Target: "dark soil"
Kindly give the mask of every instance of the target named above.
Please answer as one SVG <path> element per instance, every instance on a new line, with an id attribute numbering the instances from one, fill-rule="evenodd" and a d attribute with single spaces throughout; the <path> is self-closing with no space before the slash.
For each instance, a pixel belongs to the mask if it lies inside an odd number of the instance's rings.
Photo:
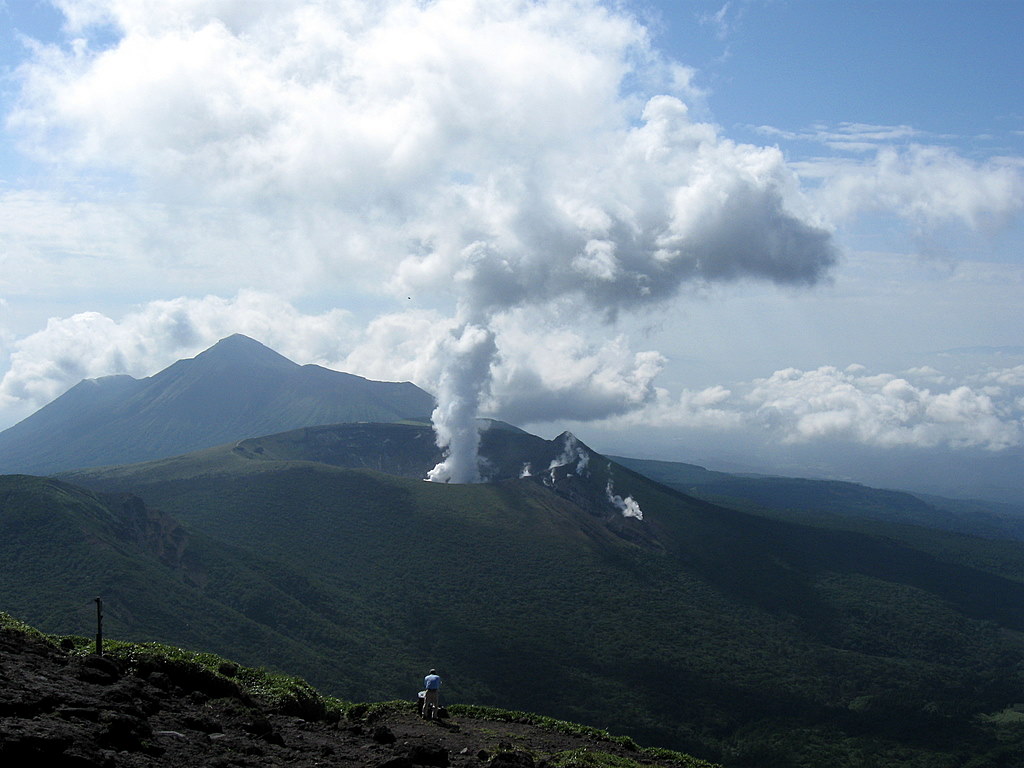
<path id="1" fill-rule="evenodd" d="M 676 766 L 671 760 L 655 762 L 614 742 L 566 734 L 531 725 L 473 718 L 453 718 L 425 722 L 412 711 L 389 714 L 373 722 L 310 714 L 306 718 L 273 710 L 222 679 L 215 684 L 199 676 L 163 671 L 127 673 L 109 658 L 74 656 L 38 638 L 14 630 L 0 629 L 0 764 L 5 768 L 48 766 L 63 768 L 101 766 L 105 768 L 223 766 L 367 766 L 375 768 L 410 768 L 417 766 L 545 766 L 560 752 L 582 749 L 625 756 L 642 764 Z"/>

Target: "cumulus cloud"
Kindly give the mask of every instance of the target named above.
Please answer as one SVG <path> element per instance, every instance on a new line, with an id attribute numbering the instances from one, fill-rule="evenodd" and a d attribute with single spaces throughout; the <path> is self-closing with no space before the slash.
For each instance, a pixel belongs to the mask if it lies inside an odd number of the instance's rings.
<path id="1" fill-rule="evenodd" d="M 1024 209 L 1024 162 L 1018 157 L 998 156 L 979 161 L 963 155 L 946 143 L 951 137 L 934 135 L 908 125 L 887 126 L 844 122 L 836 127 L 821 124 L 805 130 L 793 131 L 763 125 L 754 130 L 783 141 L 816 143 L 847 155 L 794 161 L 791 166 L 802 178 L 816 185 L 815 202 L 833 221 L 849 221 L 863 214 L 882 212 L 905 219 L 923 232 L 952 224 L 983 231 L 1002 228 L 1019 219 Z"/>
<path id="2" fill-rule="evenodd" d="M 790 130 L 769 126 L 756 126 L 756 132 L 785 142 L 818 144 L 844 154 L 793 161 L 790 166 L 805 180 L 817 186 L 814 195 L 817 205 L 835 222 L 848 222 L 859 216 L 881 212 L 905 219 L 922 233 L 954 225 L 987 232 L 1006 227 L 1019 220 L 1024 208 L 1024 162 L 1020 157 L 996 156 L 981 160 L 963 155 L 949 143 L 959 137 L 937 135 L 909 125 L 880 125 L 846 122 L 837 125 L 817 124 L 802 130 Z"/>
<path id="3" fill-rule="evenodd" d="M 17 74 L 22 90 L 7 125 L 35 157 L 95 172 L 101 183 L 113 188 L 126 179 L 148 199 L 184 212 L 195 209 L 200 227 L 177 215 L 165 231 L 191 232 L 199 262 L 206 243 L 217 252 L 255 216 L 269 242 L 246 237 L 247 255 L 233 264 L 249 283 L 288 273 L 293 294 L 343 288 L 419 298 L 422 308 L 448 307 L 456 331 L 434 349 L 444 358 L 437 388 L 466 404 L 485 405 L 499 384 L 525 380 L 521 371 L 491 382 L 499 363 L 498 326 L 524 307 L 547 307 L 568 301 L 615 319 L 619 313 L 672 298 L 685 284 L 760 279 L 807 286 L 822 279 L 837 258 L 827 224 L 813 213 L 779 150 L 732 142 L 713 125 L 693 120 L 684 99 L 701 97 L 691 71 L 653 50 L 645 27 L 627 12 L 590 0 L 497 3 L 464 0 L 310 3 L 181 0 L 175 3 L 62 0 L 69 38 L 61 45 L 39 45 Z M 614 392 L 627 376 L 605 384 L 607 402 L 644 400 L 658 357 L 650 355 L 618 365 L 636 371 L 630 392 Z M 473 408 L 451 402 L 437 412 L 470 419 Z M 465 344 L 476 328 L 494 343 Z M 282 250 L 279 232 L 301 233 L 284 240 L 302 247 Z M 616 406 L 583 403 L 580 412 Z M 460 431 L 438 424 L 439 437 Z"/>
<path id="4" fill-rule="evenodd" d="M 604 308 L 669 295 L 681 280 L 758 276 L 781 281 L 814 281 L 834 257 L 825 230 L 788 209 L 798 190 L 778 151 L 725 141 L 713 126 L 689 120 L 678 65 L 659 58 L 636 20 L 585 0 L 503 4 L 440 2 L 427 5 L 397 0 L 384 4 L 212 3 L 145 4 L 145 11 L 130 3 L 65 4 L 72 28 L 84 36 L 68 47 L 42 46 L 21 71 L 22 99 L 8 121 L 29 148 L 66 162 L 129 172 L 165 198 L 179 194 L 221 204 L 274 205 L 316 216 L 330 211 L 339 238 L 328 257 L 377 269 L 390 264 L 404 288 L 455 283 L 474 307 L 509 306 L 577 291 Z M 622 83 L 627 74 L 665 92 L 622 96 Z M 755 245 L 750 235 L 768 235 Z"/>
<path id="5" fill-rule="evenodd" d="M 1024 389 L 1024 364 L 1011 367 L 995 371 L 990 371 L 980 375 L 981 380 L 1002 386 Z"/>
<path id="6" fill-rule="evenodd" d="M 956 223 L 975 229 L 983 229 L 1004 225 L 1024 212 L 1024 175 L 1021 164 L 1013 160 L 995 159 L 980 163 L 964 158 L 948 148 L 914 145 L 902 151 L 890 147 L 881 149 L 871 162 L 847 164 L 829 175 L 821 190 L 821 201 L 835 217 L 848 218 L 865 211 L 885 211 L 895 213 L 921 227 L 930 228 L 949 223 Z"/>
<path id="7" fill-rule="evenodd" d="M 621 336 L 595 343 L 564 327 L 545 325 L 537 326 L 521 315 L 514 319 L 502 318 L 494 325 L 499 329 L 498 346 L 499 355 L 493 373 L 487 409 L 514 423 L 544 422 L 565 419 L 590 420 L 630 411 L 651 400 L 655 395 L 654 381 L 664 363 L 663 355 L 653 350 L 633 351 L 626 338 Z"/>
<path id="8" fill-rule="evenodd" d="M 1020 365 L 959 379 L 927 365 L 901 373 L 874 373 L 857 364 L 842 369 L 828 365 L 813 370 L 783 369 L 762 378 L 673 395 L 659 387 L 655 399 L 626 414 L 602 421 L 604 429 L 641 428 L 676 431 L 676 435 L 707 435 L 730 436 L 768 445 L 847 445 L 884 449 L 907 447 L 922 449 L 979 449 L 996 452 L 1024 444 L 1024 379 Z"/>
<path id="9" fill-rule="evenodd" d="M 783 370 L 755 382 L 746 400 L 755 407 L 754 414 L 766 427 L 783 435 L 788 441 L 806 441 L 826 437 L 839 437 L 861 443 L 888 446 L 898 445 L 968 447 L 981 447 L 996 450 L 1020 444 L 1024 433 L 1021 415 L 1008 403 L 998 401 L 999 391 L 958 386 L 942 393 L 911 384 L 907 379 L 890 374 L 866 375 L 859 371 L 823 367 L 813 371 Z"/>
<path id="10" fill-rule="evenodd" d="M 626 427 L 637 427 L 656 425 L 662 427 L 677 427 L 687 429 L 706 429 L 729 432 L 734 431 L 746 425 L 744 415 L 733 391 L 722 385 L 716 385 L 697 391 L 683 389 L 677 396 L 662 388 L 657 388 L 655 397 L 649 406 L 623 415 L 616 421 Z"/>

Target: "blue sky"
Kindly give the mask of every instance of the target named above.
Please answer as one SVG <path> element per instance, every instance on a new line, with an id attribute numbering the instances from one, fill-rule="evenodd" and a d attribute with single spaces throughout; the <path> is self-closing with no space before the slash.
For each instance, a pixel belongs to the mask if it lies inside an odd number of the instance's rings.
<path id="1" fill-rule="evenodd" d="M 964 142 L 983 134 L 993 134 L 992 148 L 1018 130 L 1024 101 L 1019 88 L 1013 87 L 1023 67 L 1018 34 L 1024 22 L 1024 6 L 1016 2 L 958 2 L 954 0 L 890 0 L 886 2 L 795 2 L 665 3 L 661 7 L 668 26 L 659 40 L 674 54 L 684 58 L 690 50 L 697 52 L 692 59 L 718 94 L 712 98 L 716 119 L 730 127 L 766 124 L 796 130 L 821 122 L 833 125 L 849 122 L 891 126 L 906 125 L 934 135 L 954 134 Z M 715 15 L 723 9 L 719 36 L 707 35 L 716 29 Z M 686 22 L 696 14 L 709 20 L 696 26 Z M 1020 135 L 1005 148 L 1020 148 Z"/>
<path id="2" fill-rule="evenodd" d="M 301 363 L 314 362 L 374 378 L 412 380 L 454 405 L 450 413 L 495 415 L 553 435 L 568 426 L 597 449 L 894 484 L 878 467 L 923 466 L 970 468 L 977 490 L 1019 463 L 1024 442 L 1024 72 L 1024 2 L 739 0 L 699 2 L 557 0 L 497 4 L 475 0 L 352 2 L 181 0 L 157 2 L 8 0 L 0 5 L 0 428 L 11 425 L 83 378 L 122 373 L 144 377 L 235 332 L 247 333 Z M 460 425 L 438 421 L 438 435 L 455 454 Z M 476 474 L 471 456 L 442 470 Z"/>

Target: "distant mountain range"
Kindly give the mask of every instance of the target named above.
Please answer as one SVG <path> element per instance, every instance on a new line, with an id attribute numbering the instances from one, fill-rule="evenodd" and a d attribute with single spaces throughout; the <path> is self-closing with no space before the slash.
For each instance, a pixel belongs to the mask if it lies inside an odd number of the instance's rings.
<path id="1" fill-rule="evenodd" d="M 307 426 L 345 422 L 368 421 L 385 422 L 407 419 L 427 420 L 435 404 L 432 396 L 410 383 L 378 382 L 312 365 L 300 366 L 249 337 L 237 334 L 224 339 L 193 359 L 181 360 L 153 376 L 140 380 L 124 375 L 84 380 L 38 412 L 0 433 L 0 473 L 20 472 L 43 475 L 75 468 L 146 461 L 257 436 Z"/>
<path id="2" fill-rule="evenodd" d="M 892 490 L 877 489 L 851 482 L 720 472 L 691 464 L 620 457 L 612 457 L 619 463 L 682 492 L 722 505 L 770 517 L 827 527 L 859 530 L 875 521 L 932 528 L 998 539 L 1024 540 L 1024 505 L 959 500 Z"/>

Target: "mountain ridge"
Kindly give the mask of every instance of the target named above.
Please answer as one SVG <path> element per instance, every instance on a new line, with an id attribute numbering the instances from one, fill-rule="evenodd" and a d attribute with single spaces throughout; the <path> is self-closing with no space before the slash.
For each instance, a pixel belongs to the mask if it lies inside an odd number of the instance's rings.
<path id="1" fill-rule="evenodd" d="M 122 464 L 176 455 L 215 445 L 304 426 L 347 421 L 394 421 L 411 418 L 426 419 L 433 407 L 433 397 L 408 382 L 377 382 L 314 365 L 300 366 L 254 340 L 235 333 L 191 359 L 180 360 L 149 378 L 137 379 L 123 375 L 84 380 L 51 403 L 0 434 L 0 472 L 46 474 L 82 467 Z"/>

